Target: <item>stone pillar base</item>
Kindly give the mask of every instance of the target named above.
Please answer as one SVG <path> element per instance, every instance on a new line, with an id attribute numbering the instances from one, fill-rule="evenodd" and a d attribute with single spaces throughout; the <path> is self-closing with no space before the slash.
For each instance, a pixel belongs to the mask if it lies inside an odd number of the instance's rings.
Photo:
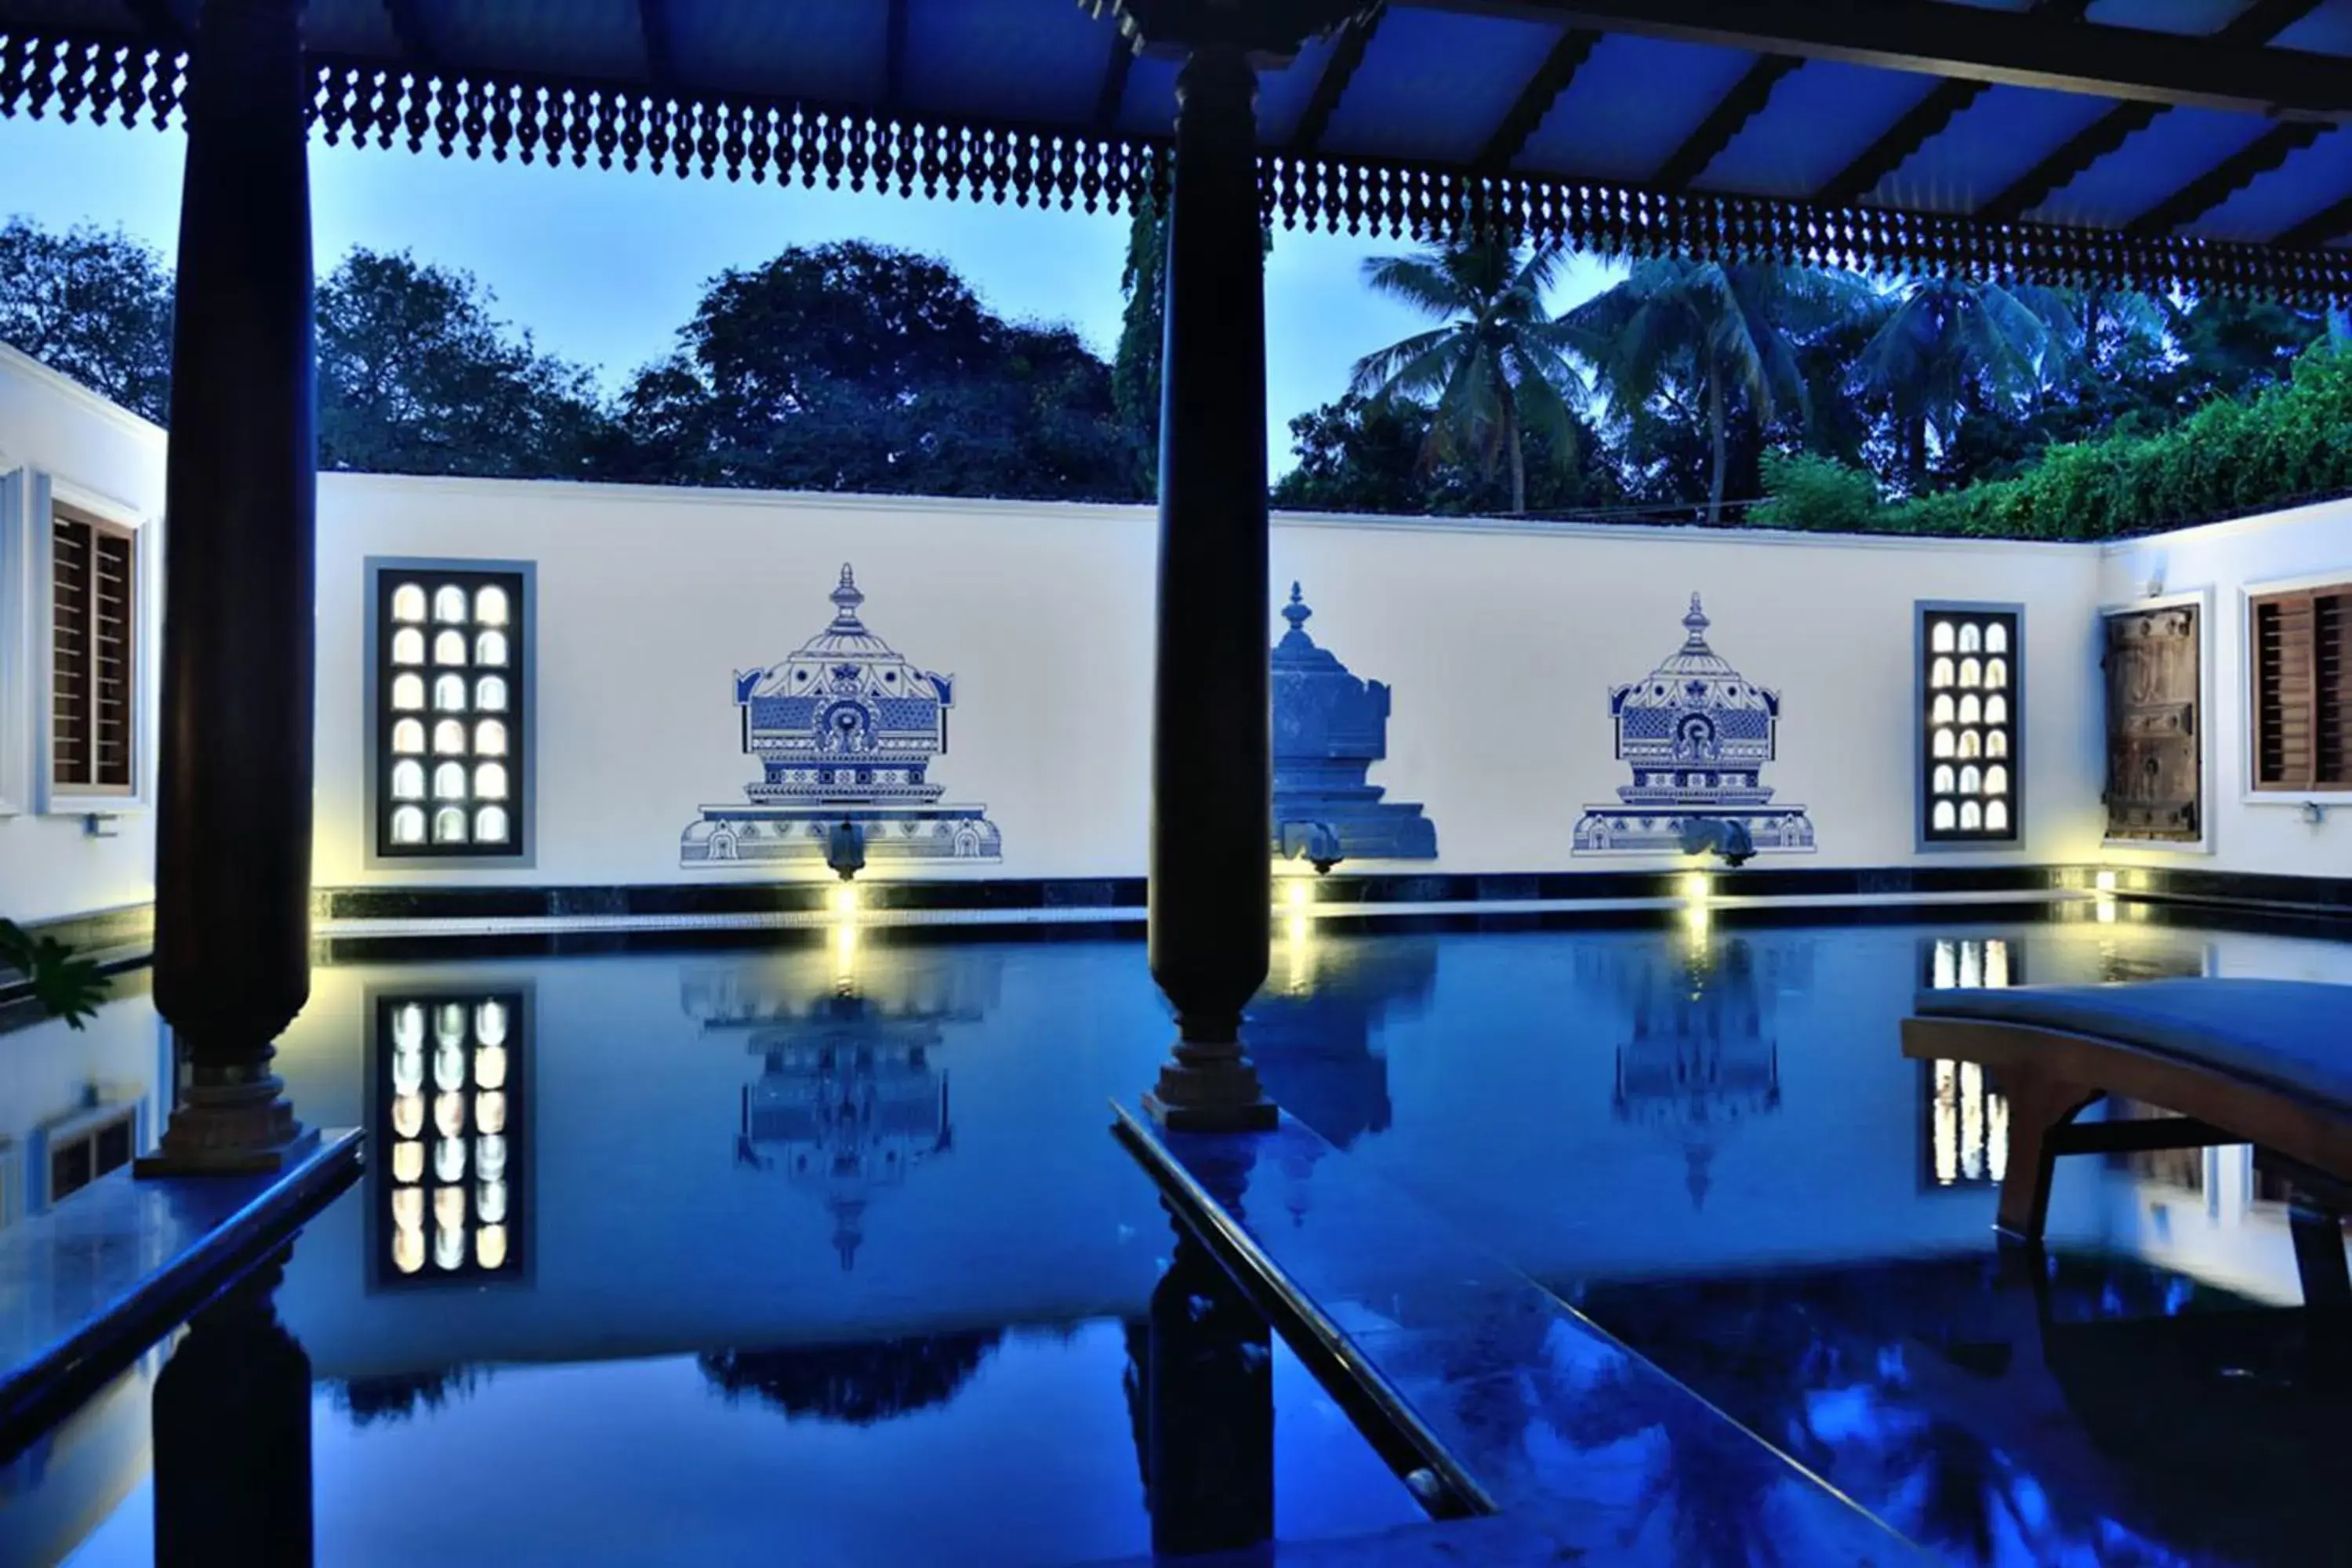
<path id="1" fill-rule="evenodd" d="M 1156 1086 L 1143 1097 L 1143 1107 L 1156 1125 L 1177 1132 L 1231 1132 L 1272 1131 L 1279 1124 L 1279 1108 L 1264 1094 L 1255 1069 L 1235 1041 L 1209 1044 L 1181 1041 L 1174 1049 L 1174 1060 L 1162 1068 Z"/>
<path id="2" fill-rule="evenodd" d="M 134 1160 L 133 1175 L 140 1179 L 187 1175 L 273 1173 L 299 1163 L 318 1146 L 318 1131 L 299 1122 L 277 1077 L 265 1071 L 257 1076 L 240 1075 L 230 1083 L 192 1084 L 172 1113 L 156 1152 Z"/>

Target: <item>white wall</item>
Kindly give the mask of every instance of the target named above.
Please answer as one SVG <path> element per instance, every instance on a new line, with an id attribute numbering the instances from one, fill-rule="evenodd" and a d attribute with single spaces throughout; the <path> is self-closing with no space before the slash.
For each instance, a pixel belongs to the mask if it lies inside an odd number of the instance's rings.
<path id="1" fill-rule="evenodd" d="M 321 885 L 414 882 L 614 884 L 773 878 L 773 868 L 679 868 L 677 840 L 703 803 L 737 802 L 757 769 L 741 752 L 730 673 L 779 661 L 825 626 L 839 565 L 856 564 L 867 626 L 918 665 L 958 678 L 949 752 L 931 772 L 950 802 L 982 802 L 1005 839 L 1002 865 L 926 870 L 926 876 L 1102 877 L 1144 870 L 1155 527 L 1151 510 L 331 475 L 321 479 L 318 879 Z M 1394 688 L 1389 761 L 1372 772 L 1395 800 L 1423 802 L 1437 826 L 1441 871 L 1498 872 L 1641 867 L 1643 859 L 1570 857 L 1575 819 L 1631 776 L 1613 758 L 1607 695 L 1679 648 L 1689 594 L 1704 593 L 1714 647 L 1756 681 L 1783 693 L 1780 758 L 1765 781 L 1812 811 L 1820 851 L 1782 864 L 2084 858 L 2097 845 L 2095 671 L 2089 651 L 2097 560 L 2088 549 L 2030 544 L 1283 516 L 1275 527 L 1268 642 L 1294 577 L 1317 612 L 1307 630 L 1360 675 Z M 538 563 L 538 850 L 531 868 L 369 871 L 364 865 L 363 561 L 375 554 L 530 560 Z M 2019 850 L 1914 856 L 1913 604 L 1922 598 L 2021 602 L 2027 606 L 2027 841 Z"/>
<path id="2" fill-rule="evenodd" d="M 48 711 L 40 656 L 48 636 L 45 585 L 37 580 L 49 520 L 29 516 L 30 478 L 47 478 L 58 496 L 112 520 L 142 526 L 141 556 L 145 574 L 140 663 L 149 688 L 137 741 L 143 798 L 152 799 L 156 728 L 153 695 L 162 547 L 165 439 L 163 430 L 0 344 L 0 488 L 16 504 L 0 500 L 0 916 L 29 921 L 142 902 L 152 898 L 152 817 L 143 805 L 109 805 L 115 835 L 100 838 L 86 832 L 82 813 L 61 802 L 54 814 L 40 814 L 36 777 Z"/>
<path id="3" fill-rule="evenodd" d="M 2105 608 L 2149 602 L 2152 585 L 2165 597 L 2198 594 L 2205 603 L 2207 842 L 2198 849 L 2114 848 L 2105 858 L 2126 864 L 2305 876 L 2352 876 L 2352 792 L 2314 795 L 2253 795 L 2248 756 L 2247 593 L 2352 579 L 2352 500 L 2339 500 L 2108 545 L 2102 549 L 2099 603 Z M 2321 824 L 2305 823 L 2301 807 L 2308 798 L 2326 805 Z"/>

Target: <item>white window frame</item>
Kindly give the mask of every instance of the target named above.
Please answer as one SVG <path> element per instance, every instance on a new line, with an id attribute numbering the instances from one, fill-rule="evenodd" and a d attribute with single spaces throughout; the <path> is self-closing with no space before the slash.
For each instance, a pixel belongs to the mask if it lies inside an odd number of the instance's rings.
<path id="1" fill-rule="evenodd" d="M 2333 570 L 2298 574 L 2294 576 L 2247 582 L 2240 586 L 2237 595 L 2240 707 L 2236 730 L 2238 801 L 2246 806 L 2301 808 L 2310 803 L 2325 807 L 2352 806 L 2352 790 L 2326 788 L 2305 791 L 2255 789 L 2254 717 L 2252 710 L 2252 674 L 2257 661 L 2252 601 L 2271 595 L 2352 584 L 2352 562 Z"/>
<path id="2" fill-rule="evenodd" d="M 140 814 L 152 810 L 155 799 L 158 695 L 162 669 L 161 652 L 163 533 L 154 517 L 124 501 L 54 475 L 30 469 L 18 509 L 32 631 L 30 713 L 33 736 L 30 798 L 36 814 L 95 818 Z M 131 789 L 127 793 L 57 786 L 54 776 L 54 511 L 60 505 L 134 535 L 133 689 L 131 717 L 134 749 Z"/>
<path id="3" fill-rule="evenodd" d="M 35 657 L 31 637 L 30 570 L 26 521 L 33 475 L 22 467 L 10 468 L 0 455 L 0 818 L 22 815 L 32 804 L 31 772 L 34 743 L 32 715 Z"/>

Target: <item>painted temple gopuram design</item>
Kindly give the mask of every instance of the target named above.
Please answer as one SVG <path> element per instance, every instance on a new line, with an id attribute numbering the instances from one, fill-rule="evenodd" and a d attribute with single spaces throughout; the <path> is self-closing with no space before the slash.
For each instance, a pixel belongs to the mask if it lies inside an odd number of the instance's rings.
<path id="1" fill-rule="evenodd" d="M 866 628 L 857 614 L 865 597 L 846 563 L 830 597 L 837 610 L 832 622 L 781 665 L 735 673 L 734 700 L 741 714 L 743 750 L 761 763 L 762 777 L 746 787 L 747 804 L 706 805 L 682 836 L 680 862 L 687 867 L 741 862 L 826 861 L 829 831 L 845 821 L 856 826 L 867 862 L 950 860 L 987 863 L 1002 858 L 1001 834 L 980 805 L 942 805 L 943 785 L 927 781 L 928 768 L 948 747 L 947 713 L 955 700 L 953 678 L 915 667 Z"/>
<path id="2" fill-rule="evenodd" d="M 1435 829 L 1420 805 L 1385 802 L 1383 787 L 1366 782 L 1370 764 L 1384 759 L 1391 689 L 1383 683 L 1360 679 L 1306 633 L 1305 625 L 1312 614 L 1296 582 L 1282 613 L 1289 628 L 1273 647 L 1271 661 L 1274 849 L 1281 857 L 1302 854 L 1308 859 L 1433 859 L 1437 853 Z"/>
<path id="3" fill-rule="evenodd" d="M 1761 767 L 1775 757 L 1780 694 L 1752 683 L 1709 646 L 1706 634 L 1710 624 L 1695 592 L 1683 623 L 1687 635 L 1681 647 L 1642 680 L 1613 688 L 1609 696 L 1617 758 L 1632 766 L 1633 783 L 1617 787 L 1618 805 L 1590 805 L 1574 830 L 1574 854 L 1683 853 L 1685 826 L 1702 831 L 1707 823 L 1743 826 L 1757 851 L 1812 851 L 1815 832 L 1803 806 L 1772 802 L 1773 789 L 1759 783 Z"/>

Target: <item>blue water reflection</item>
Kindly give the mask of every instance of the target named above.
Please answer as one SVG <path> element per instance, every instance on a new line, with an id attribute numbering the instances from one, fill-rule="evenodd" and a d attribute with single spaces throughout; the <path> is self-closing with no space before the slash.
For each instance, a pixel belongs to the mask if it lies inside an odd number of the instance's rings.
<path id="1" fill-rule="evenodd" d="M 1159 1066 L 1171 1029 L 1134 942 L 942 942 L 862 929 L 759 949 L 326 967 L 278 1061 L 305 1119 L 370 1129 L 369 1174 L 308 1229 L 288 1266 L 277 1309 L 310 1359 L 320 1562 L 700 1560 L 731 1554 L 812 1563 L 1077 1562 L 1139 1554 L 1152 1541 L 1144 1479 L 1150 1305 L 1173 1248 L 1156 1195 L 1106 1131 L 1108 1099 L 1133 1100 Z M 2295 1561 L 2295 1478 L 2324 1498 L 2336 1478 L 2275 1434 L 2313 1437 L 2342 1405 L 2272 1306 L 2297 1300 L 2285 1225 L 2244 1151 L 2062 1163 L 2052 1232 L 2074 1261 L 2053 1281 L 1998 1273 L 1988 1238 L 2005 1126 L 1997 1086 L 1901 1058 L 1895 1028 L 1920 984 L 2240 973 L 2352 981 L 2347 945 L 2128 922 L 1744 929 L 1696 919 L 1664 931 L 1334 934 L 1296 919 L 1278 934 L 1249 1033 L 1268 1090 L 1342 1152 L 1535 1278 L 1902 1529 L 1960 1563 Z M 144 1562 L 151 1544 L 143 1384 L 130 1381 L 84 1412 L 53 1462 L 0 1476 L 0 1556 L 34 1519 L 99 1521 L 82 1561 Z M 1277 1344 L 1273 1355 L 1275 1530 L 1289 1541 L 1367 1532 L 1421 1516 L 1331 1403 Z M 2186 1467 L 2213 1446 L 2165 1401 L 2232 1401 L 2268 1473 L 2241 1529 Z M 1681 1508 L 1684 1561 L 1770 1562 L 1771 1509 L 1734 1516 Z M 1539 1424 L 1582 1450 L 1652 1439 L 1590 1429 L 1595 1405 L 1563 1400 Z M 1265 1214 L 1307 1187 L 1304 1167 L 1254 1177 Z M 1738 1477 L 1679 1478 L 1708 1497 L 1737 1493 Z"/>

